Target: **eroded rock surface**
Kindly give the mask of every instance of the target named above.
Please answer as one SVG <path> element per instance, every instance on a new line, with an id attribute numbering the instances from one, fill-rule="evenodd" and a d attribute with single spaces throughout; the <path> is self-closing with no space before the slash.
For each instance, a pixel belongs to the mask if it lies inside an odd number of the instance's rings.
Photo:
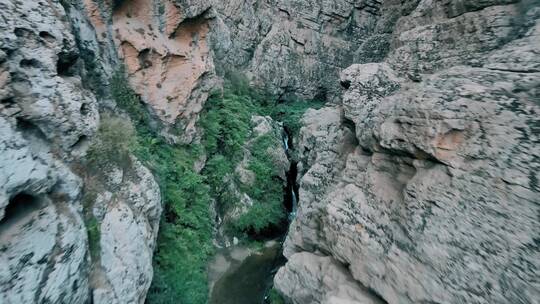
<path id="1" fill-rule="evenodd" d="M 212 31 L 212 42 L 216 59 L 223 71 L 234 70 L 248 73 L 253 84 L 283 98 L 299 97 L 306 99 L 337 99 L 340 94 L 340 88 L 334 85 L 340 71 L 353 63 L 354 53 L 367 38 L 374 32 L 382 4 L 378 1 L 305 1 L 274 0 L 270 1 L 251 1 L 235 0 L 233 1 L 216 1 L 215 6 L 216 16 Z"/>
<path id="2" fill-rule="evenodd" d="M 65 23 L 55 16 L 64 12 L 61 5 L 38 1 L 0 1 L 0 128 L 1 132 L 0 143 L 0 261 L 0 303 L 22 303 L 45 302 L 53 303 L 84 302 L 88 299 L 88 274 L 90 261 L 87 252 L 86 228 L 79 213 L 81 207 L 79 199 L 82 181 L 68 169 L 64 160 L 78 155 L 87 138 L 94 133 L 99 122 L 95 97 L 83 91 L 79 78 L 74 77 L 71 70 L 77 55 L 74 40 Z"/>
<path id="3" fill-rule="evenodd" d="M 214 66 L 207 39 L 209 28 L 209 23 L 206 12 L 209 8 L 210 2 L 201 1 L 196 3 L 181 1 L 150 1 L 142 0 L 117 2 L 85 0 L 82 6 L 91 23 L 95 27 L 99 43 L 115 50 L 127 70 L 129 80 L 134 89 L 148 106 L 164 127 L 163 133 L 169 135 L 172 140 L 180 140 L 184 142 L 190 142 L 196 134 L 195 124 L 210 91 L 219 85 L 214 75 Z"/>
<path id="4" fill-rule="evenodd" d="M 129 177 L 120 179 L 119 193 L 103 205 L 101 236 L 103 243 L 100 261 L 91 256 L 88 235 L 88 224 L 83 213 L 83 187 L 87 188 L 89 170 L 80 164 L 100 122 L 98 103 L 93 93 L 83 88 L 80 75 L 85 73 L 80 58 L 81 54 L 63 6 L 57 1 L 10 1 L 0 1 L 0 266 L 0 303 L 112 303 L 116 296 L 124 297 L 117 303 L 143 303 L 152 277 L 152 257 L 161 209 L 159 189 L 150 172 L 139 163 Z M 102 268 L 111 283 L 102 290 L 116 295 L 112 298 L 99 297 L 92 269 Z"/>
<path id="5" fill-rule="evenodd" d="M 337 286 L 310 284 L 321 273 L 308 271 L 311 261 L 301 257 L 307 254 L 330 258 L 359 284 L 389 303 L 534 303 L 540 297 L 540 288 L 534 281 L 540 267 L 537 235 L 540 230 L 538 173 L 540 151 L 538 145 L 538 114 L 540 110 L 538 57 L 540 4 L 533 1 L 507 5 L 510 1 L 461 2 L 443 3 L 422 0 L 411 14 L 400 18 L 388 57 L 383 63 L 353 65 L 342 73 L 341 82 L 347 89 L 340 106 L 306 113 L 299 141 L 302 162 L 299 212 L 291 227 L 285 246 L 285 253 L 290 261 L 276 276 L 276 286 L 292 303 L 325 303 L 324 295 L 308 301 L 306 294 L 331 294 L 340 292 Z M 354 131 L 354 146 L 339 138 L 340 130 Z M 349 296 L 343 302 L 363 303 Z"/>
<path id="6" fill-rule="evenodd" d="M 141 163 L 134 159 L 128 168 L 115 168 L 116 173 L 108 175 L 117 177 L 107 182 L 104 190 L 99 192 L 93 205 L 93 213 L 100 223 L 99 260 L 93 269 L 92 278 L 93 295 L 95 303 L 144 303 L 153 275 L 152 262 L 153 252 L 155 248 L 161 212 L 161 197 L 159 188 L 152 175 Z"/>

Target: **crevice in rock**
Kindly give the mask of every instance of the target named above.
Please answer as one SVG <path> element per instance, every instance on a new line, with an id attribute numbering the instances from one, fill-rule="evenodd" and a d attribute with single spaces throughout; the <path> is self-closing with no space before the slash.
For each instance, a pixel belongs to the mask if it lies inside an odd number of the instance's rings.
<path id="1" fill-rule="evenodd" d="M 349 80 L 342 80 L 340 83 L 341 86 L 345 89 L 349 89 L 351 85 L 351 81 Z"/>
<path id="2" fill-rule="evenodd" d="M 57 74 L 60 76 L 74 76 L 76 73 L 74 67 L 77 62 L 78 58 L 79 57 L 77 53 L 73 52 L 61 52 L 58 54 L 57 67 Z"/>
<path id="3" fill-rule="evenodd" d="M 21 117 L 17 117 L 16 119 L 17 123 L 17 129 L 21 132 L 22 132 L 24 137 L 28 139 L 28 135 L 30 135 L 36 138 L 47 140 L 47 137 L 43 131 L 35 124 L 31 121 L 25 118 Z"/>
<path id="4" fill-rule="evenodd" d="M 299 197 L 299 187 L 297 183 L 297 177 L 298 171 L 297 167 L 298 163 L 292 156 L 293 142 L 292 134 L 288 127 L 284 126 L 283 129 L 283 143 L 286 154 L 290 162 L 290 166 L 287 172 L 287 183 L 284 190 L 284 206 L 289 214 L 289 220 L 291 220 L 295 217 L 297 209 L 297 205 Z"/>
<path id="5" fill-rule="evenodd" d="M 17 37 L 22 38 L 31 36 L 33 33 L 33 32 L 25 28 L 16 27 L 14 30 L 14 33 Z"/>
<path id="6" fill-rule="evenodd" d="M 40 64 L 38 60 L 31 58 L 33 59 L 23 59 L 19 62 L 19 66 L 22 68 L 39 68 L 40 66 Z"/>
<path id="7" fill-rule="evenodd" d="M 90 145 L 90 142 L 87 136 L 85 135 L 83 135 L 79 137 L 79 138 L 71 147 L 72 150 L 75 151 L 80 151 L 84 149 Z"/>
<path id="8" fill-rule="evenodd" d="M 48 42 L 54 42 L 56 39 L 53 35 L 46 31 L 40 31 L 39 34 L 39 36 L 43 39 Z"/>
<path id="9" fill-rule="evenodd" d="M 0 100 L 0 104 L 5 106 L 6 107 L 10 107 L 16 104 L 14 97 L 11 96 Z"/>
<path id="10" fill-rule="evenodd" d="M 8 204 L 4 211 L 5 211 L 4 216 L 0 221 L 0 225 L 10 223 L 14 223 L 21 219 L 25 217 L 32 212 L 41 208 L 40 198 L 37 196 L 29 194 L 25 192 L 22 192 L 17 194 L 10 199 Z"/>

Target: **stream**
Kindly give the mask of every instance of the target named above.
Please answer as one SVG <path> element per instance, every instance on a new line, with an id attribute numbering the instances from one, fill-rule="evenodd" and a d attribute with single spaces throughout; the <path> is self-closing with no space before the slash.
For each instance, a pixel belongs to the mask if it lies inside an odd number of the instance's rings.
<path id="1" fill-rule="evenodd" d="M 261 304 L 265 302 L 265 297 L 272 286 L 275 272 L 285 263 L 285 259 L 281 253 L 281 243 L 277 241 L 270 241 L 264 244 L 262 249 L 255 250 L 246 248 L 241 246 L 234 246 L 220 250 L 210 265 L 209 272 L 210 279 L 218 279 L 213 283 L 210 304 Z M 227 269 L 224 273 L 220 274 L 224 269 Z"/>
<path id="2" fill-rule="evenodd" d="M 284 229 L 284 234 L 276 239 L 265 242 L 261 248 L 250 248 L 243 245 L 237 245 L 219 249 L 208 267 L 210 294 L 210 304 L 264 304 L 269 291 L 273 285 L 273 278 L 278 269 L 285 264 L 286 260 L 282 254 L 282 245 L 287 229 Z M 296 216 L 298 194 L 298 187 L 296 183 L 297 171 L 297 163 L 292 161 L 290 154 L 292 141 L 285 127 L 282 136 L 283 149 L 292 163 L 287 174 L 287 184 L 284 190 L 284 206 L 289 214 L 287 226 Z"/>

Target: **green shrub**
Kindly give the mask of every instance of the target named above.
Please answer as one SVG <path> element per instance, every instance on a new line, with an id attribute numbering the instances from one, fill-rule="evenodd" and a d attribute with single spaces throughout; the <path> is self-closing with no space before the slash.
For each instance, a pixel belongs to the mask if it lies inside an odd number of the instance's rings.
<path id="1" fill-rule="evenodd" d="M 126 76 L 125 68 L 122 67 L 114 74 L 110 81 L 110 88 L 111 94 L 117 105 L 120 108 L 128 113 L 133 121 L 138 126 L 147 126 L 148 124 L 147 113 L 141 100 L 137 94 L 133 90 L 130 86 Z"/>
<path id="2" fill-rule="evenodd" d="M 85 220 L 85 224 L 87 229 L 88 240 L 90 253 L 92 258 L 95 259 L 99 256 L 100 250 L 100 224 L 97 220 L 93 215 L 89 215 Z"/>
<path id="3" fill-rule="evenodd" d="M 130 122 L 120 118 L 112 117 L 108 115 L 102 115 L 100 125 L 97 134 L 92 141 L 87 153 L 87 158 L 90 169 L 100 172 L 104 169 L 118 166 L 124 168 L 130 163 L 130 159 L 129 155 L 131 150 L 136 144 L 135 131 Z"/>
<path id="4" fill-rule="evenodd" d="M 270 304 L 285 304 L 285 302 L 283 298 L 279 292 L 276 289 L 272 288 L 269 293 L 268 302 Z"/>
<path id="5" fill-rule="evenodd" d="M 221 96 L 212 96 L 207 102 L 199 126 L 204 130 L 205 134 L 203 142 L 205 146 L 206 152 L 210 155 L 219 154 L 223 155 L 233 162 L 238 160 L 243 156 L 242 151 L 242 147 L 248 136 L 251 128 L 250 121 L 255 108 L 249 96 L 241 96 L 227 93 Z"/>
<path id="6" fill-rule="evenodd" d="M 283 193 L 282 180 L 279 179 L 278 174 L 275 169 L 275 160 L 270 153 L 271 149 L 281 148 L 281 143 L 275 138 L 270 135 L 263 135 L 254 140 L 250 147 L 251 157 L 248 168 L 255 173 L 255 183 L 243 189 L 254 201 L 254 205 L 249 210 L 246 214 L 242 215 L 235 225 L 238 230 L 245 231 L 251 231 L 257 233 L 269 228 L 277 226 L 286 218 L 286 211 L 283 205 Z"/>
<path id="7" fill-rule="evenodd" d="M 297 101 L 284 102 L 279 104 L 272 108 L 267 111 L 270 116 L 275 120 L 283 122 L 284 126 L 288 128 L 292 136 L 297 136 L 299 132 L 302 125 L 301 122 L 302 117 L 308 109 L 319 109 L 324 106 L 324 102 L 315 100 L 309 101 L 295 100 Z"/>
<path id="8" fill-rule="evenodd" d="M 194 171 L 194 161 L 197 157 L 198 151 L 184 146 L 169 145 L 160 137 L 148 135 L 140 135 L 137 156 L 151 168 L 158 179 L 162 193 L 164 205 L 163 217 L 160 224 L 160 229 L 154 261 L 154 279 L 147 298 L 147 303 L 183 303 L 187 304 L 205 303 L 208 295 L 206 265 L 208 260 L 213 253 L 212 236 L 212 220 L 210 214 L 211 199 L 209 195 L 209 188 L 205 183 L 204 177 Z"/>

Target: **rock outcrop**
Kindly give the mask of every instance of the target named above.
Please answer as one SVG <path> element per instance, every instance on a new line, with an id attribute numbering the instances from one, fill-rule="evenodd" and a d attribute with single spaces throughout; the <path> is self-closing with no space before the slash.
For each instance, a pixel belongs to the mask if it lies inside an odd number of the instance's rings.
<path id="1" fill-rule="evenodd" d="M 304 117 L 299 146 L 302 162 L 300 173 L 300 198 L 298 216 L 291 226 L 285 247 L 288 264 L 278 272 L 274 283 L 292 303 L 368 303 L 346 292 L 341 302 L 332 302 L 324 295 L 343 294 L 338 286 L 312 283 L 324 281 L 322 271 L 307 271 L 313 260 L 328 259 L 332 262 L 325 273 L 344 272 L 360 285 L 358 289 L 377 296 L 387 303 L 534 303 L 540 296 L 540 289 L 535 282 L 540 266 L 537 234 L 540 230 L 538 171 L 539 167 L 538 124 L 540 75 L 538 51 L 540 47 L 540 4 L 536 1 L 421 1 L 415 9 L 398 20 L 385 62 L 353 65 L 342 73 L 341 82 L 347 89 L 340 106 L 308 112 Z M 306 294 L 319 296 L 307 300 Z"/>
<path id="2" fill-rule="evenodd" d="M 114 58 L 118 56 L 119 66 L 125 65 L 130 83 L 154 115 L 163 126 L 163 134 L 169 136 L 174 141 L 191 142 L 197 132 L 195 125 L 203 105 L 211 91 L 220 85 L 214 74 L 214 66 L 207 37 L 210 29 L 207 11 L 210 7 L 210 2 L 201 1 L 197 3 L 182 1 L 148 1 L 144 0 L 128 1 L 105 1 L 83 0 L 79 5 L 97 34 L 97 40 L 89 43 L 95 49 L 102 49 L 101 56 Z"/>
<path id="3" fill-rule="evenodd" d="M 240 74 L 246 75 L 253 86 L 264 90 L 281 100 L 312 99 L 338 101 L 343 90 L 334 84 L 339 80 L 339 72 L 358 60 L 382 59 L 388 51 L 389 37 L 398 16 L 404 11 L 410 10 L 418 1 L 390 1 L 384 4 L 377 0 L 355 1 L 295 1 L 285 0 L 261 1 L 181 1 L 163 0 L 107 1 L 85 0 L 79 5 L 97 34 L 97 40 L 83 39 L 95 53 L 100 55 L 108 65 L 114 61 L 116 50 L 120 58 L 115 61 L 125 64 L 128 70 L 130 82 L 156 116 L 163 124 L 164 130 L 172 139 L 190 143 L 197 136 L 195 125 L 203 104 L 209 92 L 220 86 L 215 74 L 232 78 Z M 72 14 L 80 22 L 86 18 Z M 82 30 L 81 37 L 87 36 Z"/>
<path id="4" fill-rule="evenodd" d="M 278 100 L 317 99 L 332 101 L 332 106 L 306 112 L 295 148 L 298 152 L 299 207 L 283 249 L 288 262 L 276 275 L 275 286 L 291 303 L 535 303 L 540 297 L 539 203 L 540 141 L 540 2 L 536 0 L 271 0 L 263 1 L 141 0 L 0 0 L 0 303 L 144 303 L 152 278 L 152 262 L 161 212 L 160 188 L 149 170 L 128 152 L 122 164 L 92 169 L 84 160 L 107 111 L 128 121 L 110 99 L 109 78 L 124 67 L 131 85 L 151 112 L 151 125 L 173 142 L 191 143 L 198 140 L 197 120 L 210 91 L 221 86 L 218 75 L 246 74 L 251 84 L 274 95 Z M 281 126 L 267 117 L 253 117 L 253 136 L 246 143 L 244 157 L 226 183 L 242 202 L 223 213 L 221 224 L 236 221 L 248 212 L 254 201 L 246 192 L 254 185 L 250 150 L 257 139 L 268 135 L 276 148 L 282 140 Z M 290 163 L 284 150 L 272 149 L 276 172 L 285 184 Z"/>
<path id="5" fill-rule="evenodd" d="M 93 299 L 95 303 L 144 303 L 152 278 L 152 256 L 155 248 L 161 212 L 161 198 L 159 188 L 152 175 L 141 163 L 133 158 L 131 166 L 124 168 L 115 168 L 107 176 L 111 177 L 103 185 L 102 190 L 95 194 L 95 199 L 92 203 L 93 208 L 92 213 L 100 223 L 100 237 L 98 246 L 99 251 L 91 273 L 93 293 Z"/>
<path id="6" fill-rule="evenodd" d="M 0 303 L 87 303 L 93 298 L 93 303 L 126 303 L 143 303 L 152 277 L 152 256 L 161 209 L 159 189 L 149 171 L 136 162 L 130 175 L 119 179 L 115 194 L 103 193 L 100 225 L 101 260 L 91 256 L 88 235 L 89 227 L 83 211 L 83 197 L 89 184 L 88 171 L 81 161 L 100 123 L 97 100 L 93 93 L 84 88 L 80 75 L 87 71 L 82 70 L 81 53 L 64 9 L 58 1 L 9 1 L 0 1 L 0 253 Z M 93 273 L 97 269 L 103 272 L 107 285 L 101 285 L 104 281 Z"/>

